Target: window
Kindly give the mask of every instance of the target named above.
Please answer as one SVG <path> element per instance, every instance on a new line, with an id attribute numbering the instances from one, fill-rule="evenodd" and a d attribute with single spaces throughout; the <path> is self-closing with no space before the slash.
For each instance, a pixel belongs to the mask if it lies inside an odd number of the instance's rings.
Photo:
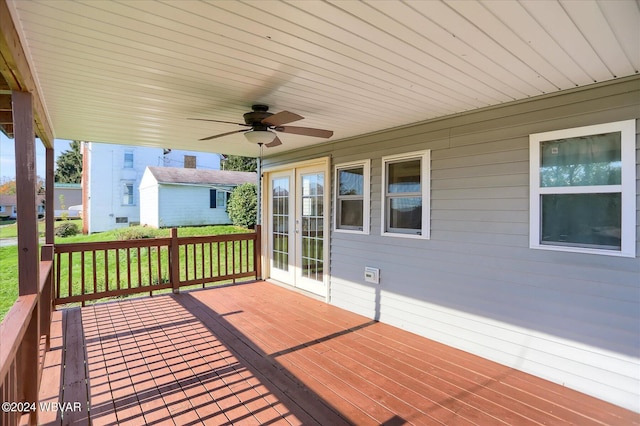
<path id="1" fill-rule="evenodd" d="M 530 135 L 530 248 L 627 256 L 635 258 L 635 120 L 624 121 Z"/>
<path id="2" fill-rule="evenodd" d="M 382 235 L 422 238 L 429 238 L 430 232 L 430 150 L 382 158 L 382 198 L 384 205 L 382 212 Z"/>
<path id="3" fill-rule="evenodd" d="M 115 219 L 115 223 L 120 224 L 124 223 L 128 223 L 128 217 L 116 217 Z"/>
<path id="4" fill-rule="evenodd" d="M 335 195 L 336 199 L 334 205 L 335 210 L 334 215 L 334 229 L 338 231 L 354 232 L 368 234 L 369 232 L 369 217 L 370 191 L 369 186 L 370 164 L 370 160 L 336 165 L 335 177 L 336 187 Z"/>
<path id="5" fill-rule="evenodd" d="M 223 190 L 210 189 L 210 208 L 225 208 L 228 199 L 231 193 Z"/>
<path id="6" fill-rule="evenodd" d="M 134 200 L 133 183 L 124 183 L 123 186 L 123 193 L 122 204 L 125 205 L 134 205 Z"/>
<path id="7" fill-rule="evenodd" d="M 126 168 L 133 168 L 133 152 L 131 151 L 126 151 L 124 154 L 124 162 L 123 167 Z"/>
<path id="8" fill-rule="evenodd" d="M 184 155 L 184 168 L 188 168 L 195 169 L 196 167 L 196 156 L 188 155 Z"/>

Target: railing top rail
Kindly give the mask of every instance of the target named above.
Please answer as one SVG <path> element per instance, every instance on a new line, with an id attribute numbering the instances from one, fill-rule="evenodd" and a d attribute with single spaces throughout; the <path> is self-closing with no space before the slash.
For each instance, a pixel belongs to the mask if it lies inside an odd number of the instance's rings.
<path id="1" fill-rule="evenodd" d="M 0 346 L 0 381 L 4 378 L 10 367 L 11 361 L 15 356 L 22 341 L 29 323 L 29 319 L 33 313 L 38 298 L 37 294 L 20 296 L 11 308 L 0 325 L 0 342 L 3 342 Z"/>
<path id="2" fill-rule="evenodd" d="M 165 246 L 170 244 L 172 238 L 167 237 L 163 238 L 150 238 L 131 240 L 122 240 L 114 241 L 94 242 L 54 244 L 56 253 L 75 252 L 80 251 L 120 249 L 143 247 Z"/>
<path id="3" fill-rule="evenodd" d="M 197 243 L 218 242 L 230 241 L 251 240 L 255 240 L 257 235 L 253 232 L 251 233 L 242 233 L 228 234 L 205 236 L 200 236 L 178 237 L 178 243 L 181 244 Z"/>

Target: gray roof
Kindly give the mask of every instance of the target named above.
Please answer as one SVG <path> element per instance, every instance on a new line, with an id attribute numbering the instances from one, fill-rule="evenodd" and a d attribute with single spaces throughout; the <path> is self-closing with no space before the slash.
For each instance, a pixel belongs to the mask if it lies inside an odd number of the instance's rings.
<path id="1" fill-rule="evenodd" d="M 182 168 L 160 167 L 148 167 L 148 169 L 155 178 L 161 184 L 183 184 L 206 185 L 240 185 L 246 183 L 257 183 L 257 174 L 254 172 L 246 172 Z"/>

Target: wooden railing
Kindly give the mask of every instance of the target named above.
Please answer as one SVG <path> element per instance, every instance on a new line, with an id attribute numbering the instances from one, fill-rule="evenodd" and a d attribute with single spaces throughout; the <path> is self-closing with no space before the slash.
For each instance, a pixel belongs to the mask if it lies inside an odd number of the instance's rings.
<path id="1" fill-rule="evenodd" d="M 0 415 L 0 425 L 37 424 L 37 413 L 38 389 L 43 369 L 45 351 L 49 349 L 49 340 L 52 306 L 52 287 L 53 245 L 44 245 L 41 250 L 41 258 L 37 293 L 20 296 L 5 317 L 0 326 L 0 403 L 4 403 Z"/>
<path id="2" fill-rule="evenodd" d="M 225 281 L 233 282 L 243 278 L 261 279 L 260 260 L 260 227 L 253 233 L 179 238 L 176 229 L 172 229 L 170 238 L 72 244 L 42 245 L 37 293 L 19 296 L 0 325 L 0 403 L 5 403 L 0 412 L 0 425 L 38 424 L 38 390 L 44 364 L 44 353 L 48 351 L 52 309 L 57 305 L 76 302 L 84 304 L 88 301 L 168 289 L 178 292 L 181 287 Z"/>
<path id="3" fill-rule="evenodd" d="M 78 302 L 83 305 L 89 301 L 113 297 L 119 297 L 139 293 L 152 293 L 164 289 L 172 289 L 176 293 L 181 287 L 226 281 L 232 282 L 244 278 L 260 279 L 260 227 L 253 233 L 190 237 L 178 237 L 176 229 L 171 229 L 171 238 L 162 238 L 91 243 L 55 244 L 55 305 Z"/>

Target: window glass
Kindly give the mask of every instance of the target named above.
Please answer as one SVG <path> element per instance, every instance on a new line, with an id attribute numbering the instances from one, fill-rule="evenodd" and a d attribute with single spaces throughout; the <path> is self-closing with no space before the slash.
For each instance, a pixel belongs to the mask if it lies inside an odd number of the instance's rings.
<path id="1" fill-rule="evenodd" d="M 621 181 L 621 132 L 612 133 L 541 142 L 540 150 L 541 154 L 540 177 L 541 187 L 604 185 L 619 185 Z"/>
<path id="2" fill-rule="evenodd" d="M 345 199 L 340 201 L 338 206 L 339 212 L 340 225 L 343 227 L 347 227 L 362 228 L 363 224 L 363 200 L 357 200 Z"/>
<path id="3" fill-rule="evenodd" d="M 336 197 L 335 210 L 336 230 L 345 230 L 359 232 L 368 233 L 369 229 L 368 207 L 369 199 L 369 175 L 370 165 L 369 160 L 364 160 L 366 161 L 336 166 Z"/>
<path id="4" fill-rule="evenodd" d="M 589 194 L 546 194 L 541 196 L 542 223 L 541 244 L 574 245 L 596 248 L 620 250 L 621 246 L 621 193 L 591 193 Z"/>
<path id="5" fill-rule="evenodd" d="M 356 168 L 352 168 L 341 170 L 340 169 L 338 175 L 339 187 L 339 195 L 363 195 L 364 187 L 364 167 L 358 167 Z"/>
<path id="6" fill-rule="evenodd" d="M 123 191 L 123 202 L 121 202 L 125 205 L 133 205 L 133 184 L 124 184 Z"/>
<path id="7" fill-rule="evenodd" d="M 223 191 L 217 191 L 216 198 L 216 207 L 218 208 L 222 208 L 226 206 L 226 199 L 227 193 Z"/>
<path id="8" fill-rule="evenodd" d="M 395 197 L 390 199 L 389 218 L 389 229 L 399 229 L 420 230 L 422 227 L 422 197 Z"/>
<path id="9" fill-rule="evenodd" d="M 411 160 L 388 164 L 388 177 L 387 181 L 389 193 L 403 193 L 420 192 L 420 160 Z"/>
<path id="10" fill-rule="evenodd" d="M 124 168 L 133 168 L 133 152 L 132 152 L 129 151 L 124 153 Z"/>

